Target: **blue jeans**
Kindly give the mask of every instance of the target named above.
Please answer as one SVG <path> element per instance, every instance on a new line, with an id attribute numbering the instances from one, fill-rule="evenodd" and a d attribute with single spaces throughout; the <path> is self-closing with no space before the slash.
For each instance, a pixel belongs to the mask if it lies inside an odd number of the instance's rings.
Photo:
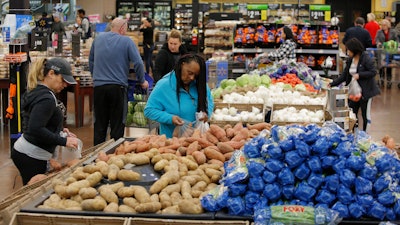
<path id="1" fill-rule="evenodd" d="M 146 71 L 149 75 L 150 71 L 150 67 L 153 72 L 153 67 L 152 54 L 154 49 L 154 45 L 152 45 L 144 44 L 143 48 L 144 52 L 144 56 L 145 66 Z"/>

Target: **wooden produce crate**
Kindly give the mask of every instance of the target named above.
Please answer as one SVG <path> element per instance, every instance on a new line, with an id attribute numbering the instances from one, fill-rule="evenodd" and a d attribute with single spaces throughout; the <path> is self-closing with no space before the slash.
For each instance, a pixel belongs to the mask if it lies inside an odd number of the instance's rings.
<path id="1" fill-rule="evenodd" d="M 68 224 L 79 225 L 90 225 L 94 224 L 99 225 L 127 225 L 129 219 L 122 217 L 112 217 L 90 216 L 81 216 L 67 215 L 51 214 L 29 213 L 17 212 L 13 217 L 9 225 L 46 225 L 50 224 L 55 225 L 64 225 Z"/>
<path id="2" fill-rule="evenodd" d="M 255 107 L 259 109 L 262 114 L 262 118 L 263 119 L 254 121 L 244 120 L 235 121 L 223 120 L 223 121 L 211 119 L 209 122 L 211 123 L 209 124 L 215 124 L 221 127 L 223 127 L 227 124 L 231 124 L 233 126 L 238 123 L 241 122 L 244 124 L 251 123 L 255 123 L 264 122 L 265 120 L 265 108 L 264 104 L 251 104 L 229 103 L 215 102 L 214 105 L 214 111 L 218 109 L 220 109 L 234 107 L 237 109 L 237 113 L 239 114 L 240 112 L 245 111 L 252 112 L 252 108 Z"/>
<path id="3" fill-rule="evenodd" d="M 313 123 L 313 122 L 299 121 L 281 121 L 276 119 L 274 115 L 274 112 L 288 107 L 294 107 L 296 110 L 307 109 L 307 110 L 316 112 L 317 111 L 322 110 L 324 111 L 324 115 L 322 121 L 318 122 L 314 122 L 314 123 L 321 126 L 325 121 L 325 106 L 323 105 L 298 105 L 278 104 L 274 104 L 272 108 L 271 120 L 271 124 L 276 125 L 280 125 L 280 126 L 292 124 L 302 124 Z"/>
<path id="4" fill-rule="evenodd" d="M 249 225 L 249 221 L 243 220 L 195 220 L 173 219 L 162 219 L 140 218 L 130 218 L 130 220 L 127 225 L 189 225 L 187 224 L 194 225 L 214 225 L 212 224 L 219 225 Z"/>

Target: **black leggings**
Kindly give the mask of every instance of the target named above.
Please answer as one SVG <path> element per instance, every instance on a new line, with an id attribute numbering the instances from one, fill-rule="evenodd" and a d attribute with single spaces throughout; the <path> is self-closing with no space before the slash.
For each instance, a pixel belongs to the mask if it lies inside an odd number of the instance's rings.
<path id="1" fill-rule="evenodd" d="M 360 101 L 356 102 L 349 100 L 349 107 L 352 108 L 353 111 L 356 115 L 358 120 L 359 120 L 358 116 L 358 112 L 361 107 L 361 112 L 363 124 L 363 126 L 362 130 L 365 131 L 367 130 L 369 124 L 370 126 L 371 122 L 371 115 L 370 110 L 371 112 L 371 106 L 372 98 L 368 99 L 361 98 Z"/>
<path id="2" fill-rule="evenodd" d="M 38 174 L 45 174 L 47 170 L 47 161 L 45 160 L 40 160 L 32 158 L 25 154 L 17 151 L 13 148 L 11 152 L 11 157 L 15 165 L 18 169 L 22 178 L 23 184 L 24 185 L 25 185 L 29 182 L 32 177 Z"/>

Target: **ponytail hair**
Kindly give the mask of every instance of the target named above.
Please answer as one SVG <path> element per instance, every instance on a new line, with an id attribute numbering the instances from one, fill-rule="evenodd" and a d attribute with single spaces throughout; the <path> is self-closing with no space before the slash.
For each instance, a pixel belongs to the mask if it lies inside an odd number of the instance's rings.
<path id="1" fill-rule="evenodd" d="M 38 59 L 34 61 L 30 67 L 28 75 L 27 83 L 27 87 L 28 91 L 30 91 L 37 87 L 38 81 L 43 81 L 45 76 L 46 76 L 49 71 L 45 66 L 47 59 L 45 58 L 38 58 Z"/>

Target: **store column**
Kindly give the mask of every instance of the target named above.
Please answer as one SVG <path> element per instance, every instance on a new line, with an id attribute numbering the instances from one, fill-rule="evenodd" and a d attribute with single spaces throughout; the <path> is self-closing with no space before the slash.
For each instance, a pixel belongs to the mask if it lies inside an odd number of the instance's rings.
<path id="1" fill-rule="evenodd" d="M 14 109 L 14 114 L 12 120 L 11 118 L 9 123 L 10 145 L 10 150 L 11 150 L 16 140 L 18 139 L 22 132 L 22 123 L 20 113 L 20 107 L 16 104 L 21 102 L 17 100 L 17 96 L 21 96 L 25 93 L 26 89 L 26 79 L 28 71 L 28 62 L 17 63 L 10 63 L 10 83 L 17 85 L 18 82 L 20 86 L 16 88 L 18 92 L 15 97 L 12 98 Z M 17 1 L 9 1 L 9 14 L 30 15 L 30 5 L 29 0 L 21 0 Z M 9 53 L 15 53 L 15 51 L 19 51 L 28 53 L 29 48 L 27 43 L 25 44 L 16 46 L 11 44 L 9 46 Z"/>

